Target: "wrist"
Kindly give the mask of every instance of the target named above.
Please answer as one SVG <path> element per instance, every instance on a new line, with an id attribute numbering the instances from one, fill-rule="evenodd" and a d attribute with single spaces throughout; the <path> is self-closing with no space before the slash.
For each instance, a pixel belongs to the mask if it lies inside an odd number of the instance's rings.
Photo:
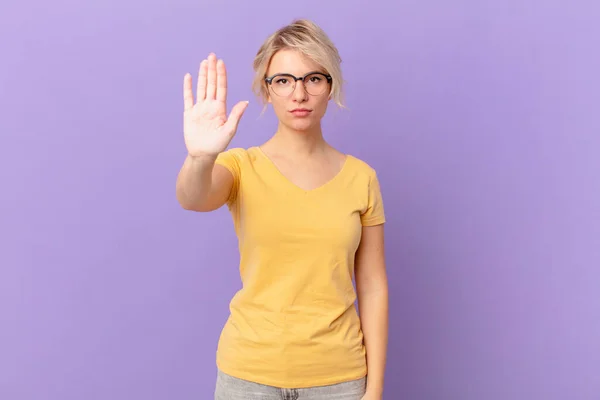
<path id="1" fill-rule="evenodd" d="M 366 392 L 366 393 L 370 395 L 370 396 L 374 396 L 378 398 L 382 398 L 383 394 L 383 387 L 374 385 L 370 386 L 367 383 Z"/>
<path id="2" fill-rule="evenodd" d="M 187 158 L 194 164 L 210 164 L 215 162 L 218 156 L 218 154 L 192 154 L 188 153 Z"/>

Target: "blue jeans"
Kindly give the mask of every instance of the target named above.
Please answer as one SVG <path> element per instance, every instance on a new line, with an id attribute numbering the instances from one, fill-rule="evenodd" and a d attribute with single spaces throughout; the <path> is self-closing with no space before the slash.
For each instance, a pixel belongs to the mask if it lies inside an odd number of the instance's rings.
<path id="1" fill-rule="evenodd" d="M 330 400 L 361 400 L 365 393 L 366 387 L 366 378 L 362 378 L 337 384 L 307 388 L 293 389 L 287 389 L 264 385 L 236 378 L 226 374 L 219 370 L 218 372 L 216 386 L 214 396 L 214 400 Z"/>

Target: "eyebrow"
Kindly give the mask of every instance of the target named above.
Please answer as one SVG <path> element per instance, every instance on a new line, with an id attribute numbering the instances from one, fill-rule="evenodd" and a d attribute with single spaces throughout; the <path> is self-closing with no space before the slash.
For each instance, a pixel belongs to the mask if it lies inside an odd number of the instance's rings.
<path id="1" fill-rule="evenodd" d="M 304 77 L 311 74 L 317 73 L 325 75 L 329 75 L 327 72 L 319 70 L 315 70 L 299 75 L 295 75 L 291 73 L 287 72 L 278 72 L 271 74 L 265 75 L 268 77 L 273 77 L 279 75 L 287 75 L 297 77 Z"/>

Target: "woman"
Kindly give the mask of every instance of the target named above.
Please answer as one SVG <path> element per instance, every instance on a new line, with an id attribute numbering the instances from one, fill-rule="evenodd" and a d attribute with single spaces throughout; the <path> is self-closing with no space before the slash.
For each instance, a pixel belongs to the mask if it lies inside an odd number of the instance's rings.
<path id="1" fill-rule="evenodd" d="M 324 140 L 320 124 L 330 99 L 341 105 L 342 81 L 338 51 L 323 31 L 311 21 L 298 20 L 270 35 L 257 53 L 254 64 L 256 74 L 255 89 L 264 101 L 271 104 L 279 122 L 277 131 L 267 142 L 255 147 L 227 149 L 248 103 L 239 102 L 226 117 L 227 78 L 225 64 L 212 53 L 200 64 L 195 105 L 190 74 L 184 77 L 184 138 L 188 153 L 177 180 L 177 198 L 184 209 L 206 212 L 228 205 L 239 241 L 242 288 L 231 301 L 229 317 L 220 337 L 217 354 L 218 372 L 215 399 L 376 400 L 382 399 L 387 340 L 388 294 L 384 255 L 384 211 L 376 172 L 363 161 L 337 151 Z M 360 318 L 354 305 L 357 298 Z"/>

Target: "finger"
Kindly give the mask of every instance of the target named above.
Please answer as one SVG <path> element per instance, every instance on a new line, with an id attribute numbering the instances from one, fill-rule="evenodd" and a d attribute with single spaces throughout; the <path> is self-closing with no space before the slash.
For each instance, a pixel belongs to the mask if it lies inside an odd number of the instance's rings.
<path id="1" fill-rule="evenodd" d="M 207 67 L 208 63 L 207 60 L 203 60 L 200 65 L 198 74 L 197 93 L 197 101 L 205 100 L 206 96 L 207 76 Z"/>
<path id="2" fill-rule="evenodd" d="M 216 95 L 217 76 L 216 67 L 216 57 L 214 53 L 210 53 L 208 60 L 208 75 L 207 80 L 206 99 L 214 100 Z"/>
<path id="3" fill-rule="evenodd" d="M 216 99 L 224 102 L 226 101 L 227 91 L 227 76 L 226 71 L 225 64 L 222 60 L 218 60 L 216 68 L 217 72 L 217 84 Z"/>
<path id="4" fill-rule="evenodd" d="M 184 109 L 186 110 L 192 108 L 194 103 L 193 95 L 192 90 L 192 78 L 190 74 L 186 73 L 184 77 L 183 87 L 184 105 Z"/>
<path id="5" fill-rule="evenodd" d="M 237 129 L 239 122 L 248 105 L 248 101 L 242 101 L 235 105 L 232 109 L 230 113 L 229 117 L 223 126 L 224 129 L 233 134 Z"/>

